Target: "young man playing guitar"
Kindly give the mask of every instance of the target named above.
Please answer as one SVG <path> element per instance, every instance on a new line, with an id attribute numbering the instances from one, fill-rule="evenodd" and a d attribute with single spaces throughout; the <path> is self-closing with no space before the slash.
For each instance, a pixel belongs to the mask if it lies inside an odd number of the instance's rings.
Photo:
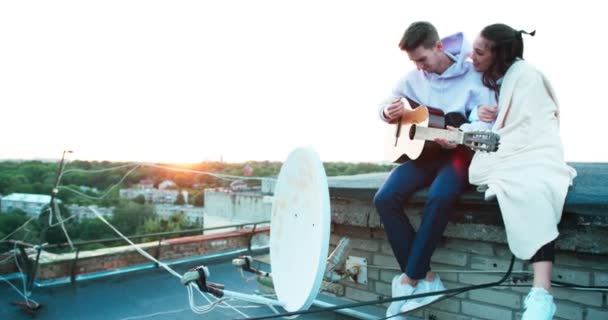
<path id="1" fill-rule="evenodd" d="M 393 297 L 445 290 L 439 276 L 430 272 L 430 258 L 442 236 L 454 203 L 468 185 L 468 169 L 472 156 L 472 150 L 443 140 L 436 140 L 442 149 L 430 159 L 409 160 L 394 169 L 375 195 L 374 202 L 383 223 L 387 237 L 403 273 L 394 277 L 392 285 Z M 482 85 L 481 76 L 466 59 L 471 51 L 461 32 L 440 40 L 437 31 L 433 25 L 427 22 L 414 22 L 407 28 L 399 46 L 417 67 L 398 82 L 391 95 L 380 107 L 380 117 L 385 122 L 396 123 L 409 111 L 404 106 L 404 101 L 434 107 L 443 111 L 449 129 L 459 128 L 464 131 L 482 128 L 490 129 L 491 125 L 479 122 L 463 124 L 471 110 L 476 115 L 478 105 L 496 105 L 494 94 Z M 403 212 L 403 205 L 415 191 L 431 185 L 419 228 L 416 232 Z M 393 302 L 387 311 L 387 316 L 415 309 L 436 300 L 438 295 L 422 298 Z"/>

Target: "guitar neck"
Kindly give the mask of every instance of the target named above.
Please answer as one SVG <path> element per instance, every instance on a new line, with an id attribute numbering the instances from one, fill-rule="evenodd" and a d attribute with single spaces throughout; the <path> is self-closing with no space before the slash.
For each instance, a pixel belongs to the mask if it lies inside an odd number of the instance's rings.
<path id="1" fill-rule="evenodd" d="M 464 140 L 464 136 L 463 132 L 457 131 L 453 131 L 445 129 L 431 128 L 427 127 L 415 126 L 415 133 L 413 139 L 422 140 L 429 140 L 442 139 L 448 141 L 457 143 L 462 144 Z"/>

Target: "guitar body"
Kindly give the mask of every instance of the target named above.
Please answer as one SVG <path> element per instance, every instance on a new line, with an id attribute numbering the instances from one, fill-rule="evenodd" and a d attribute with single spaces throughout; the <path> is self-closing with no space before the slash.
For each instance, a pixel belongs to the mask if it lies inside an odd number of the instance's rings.
<path id="1" fill-rule="evenodd" d="M 415 140 L 410 138 L 409 133 L 412 126 L 435 128 L 444 129 L 446 125 L 444 114 L 440 109 L 433 108 L 421 105 L 414 107 L 410 107 L 416 103 L 408 100 L 406 105 L 404 100 L 404 106 L 407 111 L 397 122 L 392 124 L 389 129 L 387 134 L 385 148 L 385 156 L 387 160 L 397 163 L 402 163 L 409 160 L 430 160 L 436 157 L 437 153 L 441 151 L 442 147 L 433 141 Z"/>

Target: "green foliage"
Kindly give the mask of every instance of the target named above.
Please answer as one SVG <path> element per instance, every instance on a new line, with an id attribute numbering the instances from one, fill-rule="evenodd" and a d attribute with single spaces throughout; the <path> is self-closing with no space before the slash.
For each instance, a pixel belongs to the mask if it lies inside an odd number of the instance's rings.
<path id="1" fill-rule="evenodd" d="M 183 230 L 189 224 L 183 215 L 159 221 L 155 216 L 152 207 L 145 203 L 145 198 L 134 201 L 121 202 L 119 196 L 119 188 L 129 188 L 144 178 L 152 179 L 156 185 L 165 180 L 171 180 L 176 183 L 175 189 L 189 191 L 189 202 L 198 207 L 204 206 L 204 188 L 227 186 L 231 183 L 201 172 L 242 176 L 244 168 L 251 167 L 254 177 L 276 177 L 280 170 L 282 163 L 269 161 L 250 161 L 242 163 L 204 162 L 180 167 L 193 172 L 180 172 L 157 167 L 141 167 L 131 172 L 118 187 L 114 187 L 134 166 L 126 166 L 115 170 L 92 173 L 77 170 L 102 170 L 119 167 L 128 163 L 101 161 L 87 161 L 76 160 L 66 163 L 60 186 L 66 186 L 92 197 L 99 197 L 107 193 L 101 200 L 95 200 L 61 188 L 57 196 L 64 204 L 97 205 L 105 207 L 115 207 L 115 215 L 110 222 L 127 235 L 133 235 L 139 232 L 157 232 Z M 59 162 L 23 161 L 2 161 L 0 165 L 0 194 L 23 193 L 50 194 L 54 184 Z M 65 223 L 71 238 L 87 240 L 115 237 L 115 233 L 104 224 L 96 219 L 85 220 L 80 223 L 73 219 Z M 390 171 L 395 165 L 382 165 L 369 163 L 326 162 L 324 166 L 327 176 L 348 175 L 364 173 Z M 48 212 L 11 238 L 38 243 L 39 233 L 44 225 L 48 224 Z M 27 217 L 23 213 L 13 212 L 8 214 L 0 214 L 0 235 L 7 235 L 27 221 Z M 65 241 L 65 236 L 59 225 L 48 230 L 47 241 L 54 243 Z M 185 203 L 183 196 L 179 194 L 176 204 Z M 259 180 L 249 180 L 248 184 L 254 186 L 259 184 Z M 81 186 L 96 188 L 98 192 L 88 189 L 82 190 Z M 61 209 L 65 217 L 69 216 L 66 209 Z M 164 165 L 174 168 L 181 166 L 169 164 Z"/>
<path id="2" fill-rule="evenodd" d="M 204 202 L 205 204 L 204 197 L 204 192 L 195 192 L 190 199 L 191 199 L 192 203 L 192 205 L 199 207 L 204 207 Z"/>
<path id="3" fill-rule="evenodd" d="M 366 173 L 381 172 L 387 172 L 394 168 L 394 164 L 384 164 L 362 163 L 331 162 L 326 162 L 328 163 L 324 163 L 324 168 L 327 176 L 337 176 L 362 174 Z"/>
<path id="4" fill-rule="evenodd" d="M 144 195 L 140 194 L 133 198 L 133 200 L 134 202 L 139 204 L 142 205 L 146 204 L 146 199 Z"/>
<path id="5" fill-rule="evenodd" d="M 43 209 L 37 220 L 40 226 L 43 226 L 43 231 L 46 227 L 46 233 L 43 241 L 52 244 L 64 243 L 67 242 L 67 238 L 55 214 L 50 210 L 45 210 L 46 208 Z M 67 232 L 71 239 L 76 239 L 79 235 L 79 230 L 78 223 L 74 218 L 69 220 L 65 220 L 63 224 L 65 227 Z M 64 220 L 71 215 L 69 211 L 63 204 L 59 204 L 59 212 Z M 53 217 L 49 220 L 49 215 Z M 51 224 L 49 227 L 49 222 L 51 220 Z"/>
<path id="6" fill-rule="evenodd" d="M 143 226 L 140 230 L 140 234 L 147 234 L 165 232 L 175 232 L 194 228 L 198 227 L 194 224 L 191 224 L 187 219 L 184 213 L 180 212 L 171 215 L 168 219 L 162 218 L 157 218 L 146 220 Z M 148 241 L 157 240 L 152 238 L 144 238 L 143 241 Z"/>
<path id="7" fill-rule="evenodd" d="M 63 201 L 63 203 L 76 204 L 83 206 L 93 205 L 98 203 L 98 200 L 93 199 L 100 196 L 100 194 L 90 189 L 84 190 L 77 185 L 70 185 L 66 186 L 73 190 L 77 190 L 79 193 L 77 193 L 65 190 L 60 191 L 57 197 Z M 86 196 L 79 194 L 80 193 L 85 194 Z"/>
<path id="8" fill-rule="evenodd" d="M 125 202 L 121 202 L 116 208 L 114 212 L 114 216 L 112 220 L 112 224 L 125 235 L 134 235 L 139 228 L 144 225 L 146 221 L 155 217 L 152 205 L 143 205 L 129 201 Z"/>
<path id="9" fill-rule="evenodd" d="M 3 239 L 11 233 L 10 239 L 23 241 L 29 243 L 38 243 L 39 237 L 39 227 L 36 220 L 30 221 L 27 226 L 23 227 L 18 232 L 14 232 L 25 224 L 25 223 L 31 219 L 22 211 L 18 209 L 14 209 L 7 213 L 0 214 L 0 239 Z M 5 252 L 13 248 L 11 244 L 8 243 L 4 244 L 0 244 L 0 252 Z"/>
<path id="10" fill-rule="evenodd" d="M 113 207 L 117 206 L 120 202 L 119 192 L 119 188 L 113 188 L 112 190 L 106 191 L 105 192 L 105 197 L 100 200 L 99 205 L 99 206 L 104 207 Z"/>
<path id="11" fill-rule="evenodd" d="M 177 205 L 182 205 L 186 204 L 185 201 L 185 199 L 181 191 L 179 191 L 175 201 L 176 206 Z"/>
<path id="12" fill-rule="evenodd" d="M 46 241 L 50 244 L 59 244 L 67 242 L 67 238 L 65 233 L 60 225 L 55 225 L 47 230 L 46 237 Z M 65 223 L 67 233 L 70 237 L 73 241 L 76 237 L 76 225 L 72 222 Z M 54 221 L 56 224 L 57 222 L 55 219 Z"/>
<path id="13" fill-rule="evenodd" d="M 142 229 L 142 233 L 145 234 L 157 233 L 162 232 L 162 229 L 160 224 L 160 220 L 156 219 L 149 219 L 145 221 L 145 222 Z M 153 239 L 145 239 L 145 241 L 149 241 Z"/>
<path id="14" fill-rule="evenodd" d="M 99 219 L 95 218 L 96 219 L 87 219 L 82 221 L 79 226 L 80 239 L 85 240 L 96 240 L 108 238 L 118 237 L 112 229 Z"/>
<path id="15" fill-rule="evenodd" d="M 25 161 L 21 162 L 9 161 L 0 162 L 0 194 L 6 195 L 14 192 L 27 193 L 49 194 L 53 186 L 58 164 L 57 162 Z M 73 170 L 98 170 L 118 167 L 127 164 L 122 162 L 94 161 L 85 161 L 75 160 L 66 164 L 60 185 L 77 189 L 81 186 L 99 189 L 99 194 L 89 191 L 83 192 L 91 196 L 98 196 L 119 182 L 123 176 L 134 167 L 128 166 L 113 170 L 94 173 L 88 173 Z M 127 188 L 137 183 L 143 178 L 151 178 L 156 185 L 163 180 L 172 180 L 177 184 L 176 189 L 185 190 L 190 190 L 197 184 L 199 189 L 223 186 L 225 182 L 208 174 L 189 172 L 181 172 L 155 167 L 141 167 L 129 174 L 119 188 Z M 215 173 L 242 176 L 244 168 L 249 167 L 253 170 L 253 176 L 260 177 L 277 176 L 281 168 L 282 162 L 260 161 L 250 161 L 242 163 L 204 162 L 186 166 L 180 166 L 169 164 L 165 166 L 201 172 Z M 347 175 L 374 172 L 383 172 L 388 171 L 394 166 L 368 163 L 327 162 L 323 164 L 328 176 Z M 71 191 L 61 190 L 57 196 L 65 202 L 89 204 L 82 196 L 68 195 Z M 116 187 L 107 198 L 112 200 L 103 199 L 117 206 L 118 192 Z M 254 185 L 260 181 L 253 180 L 249 182 Z"/>
<path id="16" fill-rule="evenodd" d="M 0 162 L 0 194 L 21 193 L 40 193 L 47 194 L 51 191 L 53 180 L 58 164 L 54 163 L 46 163 L 38 161 L 27 161 L 23 162 L 11 161 Z"/>
<path id="17" fill-rule="evenodd" d="M 24 211 L 18 208 L 13 208 L 8 212 L 7 213 L 9 214 L 22 216 L 26 218 L 27 220 L 27 213 Z M 0 230 L 2 225 L 0 223 Z"/>
<path id="18" fill-rule="evenodd" d="M 0 232 L 6 235 L 10 234 L 25 223 L 28 219 L 24 212 L 18 209 L 14 209 L 10 212 L 5 214 L 0 214 Z M 14 240 L 18 238 L 13 237 Z"/>

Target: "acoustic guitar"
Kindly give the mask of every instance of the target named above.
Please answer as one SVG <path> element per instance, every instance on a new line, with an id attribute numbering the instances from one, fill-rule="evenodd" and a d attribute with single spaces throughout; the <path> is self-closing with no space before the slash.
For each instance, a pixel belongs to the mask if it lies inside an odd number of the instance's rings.
<path id="1" fill-rule="evenodd" d="M 396 163 L 402 163 L 406 161 L 419 159 L 430 160 L 441 150 L 441 146 L 432 140 L 442 139 L 452 143 L 464 145 L 476 151 L 494 152 L 498 150 L 500 136 L 496 133 L 489 131 L 476 131 L 466 132 L 447 130 L 446 125 L 458 127 L 466 121 L 462 115 L 449 113 L 447 116 L 439 109 L 416 104 L 413 100 L 402 99 L 406 112 L 394 123 L 390 125 L 386 140 L 385 149 L 386 159 Z"/>

